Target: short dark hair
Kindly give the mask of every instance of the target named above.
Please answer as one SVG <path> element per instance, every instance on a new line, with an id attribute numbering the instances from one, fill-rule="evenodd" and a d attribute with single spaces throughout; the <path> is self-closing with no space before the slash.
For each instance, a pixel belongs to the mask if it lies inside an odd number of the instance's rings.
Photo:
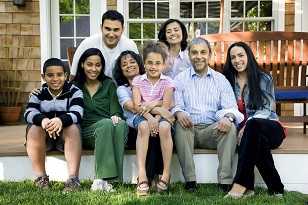
<path id="1" fill-rule="evenodd" d="M 168 42 L 167 43 L 166 34 L 166 28 L 170 23 L 177 22 L 179 24 L 182 31 L 182 35 L 181 48 L 182 51 L 186 49 L 188 44 L 187 42 L 188 34 L 185 25 L 180 21 L 176 19 L 170 19 L 165 22 L 164 22 L 159 31 L 158 36 L 159 41 L 161 41 L 165 43 L 169 48 L 170 46 Z"/>
<path id="2" fill-rule="evenodd" d="M 48 67 L 51 66 L 59 66 L 63 68 L 63 72 L 66 73 L 65 65 L 64 64 L 62 60 L 57 58 L 49 58 L 51 59 L 47 59 L 44 63 L 43 68 L 43 74 L 45 74 L 47 70 Z"/>
<path id="3" fill-rule="evenodd" d="M 147 44 L 146 45 L 143 50 L 143 59 L 145 63 L 147 56 L 148 58 L 149 53 L 157 53 L 161 55 L 163 59 L 164 62 L 166 62 L 168 54 L 167 54 L 166 50 L 162 44 L 160 43 L 162 42 L 155 42 L 151 41 Z"/>
<path id="4" fill-rule="evenodd" d="M 209 41 L 204 38 L 200 37 L 196 37 L 192 39 L 189 45 L 188 49 L 189 53 L 191 48 L 193 45 L 205 45 L 207 46 L 209 50 L 209 54 L 210 56 L 212 55 L 212 51 L 211 46 L 209 42 Z"/>
<path id="5" fill-rule="evenodd" d="M 116 20 L 121 22 L 122 28 L 124 24 L 124 18 L 122 14 L 115 10 L 109 10 L 107 11 L 103 14 L 101 23 L 103 26 L 104 21 L 107 20 L 114 20 L 112 21 Z"/>
<path id="6" fill-rule="evenodd" d="M 79 60 L 77 70 L 76 75 L 73 81 L 79 88 L 82 88 L 86 80 L 86 76 L 82 67 L 82 63 L 84 63 L 88 57 L 96 55 L 100 57 L 101 61 L 102 68 L 101 72 L 97 78 L 98 80 L 102 82 L 104 79 L 109 78 L 104 74 L 105 68 L 105 60 L 100 50 L 96 48 L 89 48 L 82 54 Z"/>
<path id="7" fill-rule="evenodd" d="M 136 61 L 139 67 L 139 74 L 141 75 L 145 73 L 145 71 L 142 59 L 140 55 L 135 53 L 135 52 L 128 50 L 124 51 L 119 55 L 119 56 L 116 61 L 115 66 L 113 70 L 113 77 L 116 82 L 118 86 L 127 85 L 128 85 L 128 81 L 126 77 L 123 74 L 123 72 L 121 68 L 121 61 L 122 57 L 129 55 Z"/>

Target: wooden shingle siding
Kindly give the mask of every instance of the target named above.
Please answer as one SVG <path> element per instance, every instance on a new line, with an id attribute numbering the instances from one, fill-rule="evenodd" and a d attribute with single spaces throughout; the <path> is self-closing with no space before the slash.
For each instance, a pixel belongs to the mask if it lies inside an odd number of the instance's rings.
<path id="1" fill-rule="evenodd" d="M 6 79 L 12 80 L 16 80 L 22 89 L 22 94 L 21 103 L 23 103 L 27 100 L 28 92 L 41 85 L 40 84 L 40 42 L 40 23 L 39 4 L 39 0 L 27 0 L 24 7 L 18 7 L 14 5 L 12 0 L 0 0 L 0 76 L 6 76 Z"/>
<path id="2" fill-rule="evenodd" d="M 107 0 L 107 9 L 109 9 L 116 10 L 117 8 L 117 0 Z"/>

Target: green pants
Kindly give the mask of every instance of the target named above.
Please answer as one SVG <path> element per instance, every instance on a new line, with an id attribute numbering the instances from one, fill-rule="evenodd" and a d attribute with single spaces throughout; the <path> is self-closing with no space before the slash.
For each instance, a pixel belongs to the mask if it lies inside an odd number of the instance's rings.
<path id="1" fill-rule="evenodd" d="M 111 119 L 106 118 L 99 121 L 95 123 L 88 127 L 82 129 L 82 138 L 83 148 L 88 149 L 94 149 L 95 159 L 95 171 L 96 179 L 111 178 L 117 178 L 121 181 L 123 178 L 123 167 L 124 147 L 126 140 L 127 136 L 128 128 L 124 120 L 119 121 L 118 125 L 113 125 Z"/>
<path id="2" fill-rule="evenodd" d="M 228 133 L 221 133 L 216 130 L 218 129 L 212 129 L 218 124 L 216 123 L 209 125 L 194 125 L 193 128 L 187 129 L 183 128 L 179 123 L 176 123 L 175 135 L 174 139 L 177 152 L 182 169 L 184 177 L 186 181 L 196 181 L 195 167 L 193 159 L 193 154 L 194 148 L 217 149 L 219 164 L 217 172 L 218 176 L 218 183 L 227 184 L 231 184 L 233 181 L 233 169 L 235 165 L 233 162 L 234 160 L 237 141 L 236 136 L 236 129 L 234 125 L 233 125 Z M 210 165 L 204 165 L 207 166 L 212 166 Z"/>

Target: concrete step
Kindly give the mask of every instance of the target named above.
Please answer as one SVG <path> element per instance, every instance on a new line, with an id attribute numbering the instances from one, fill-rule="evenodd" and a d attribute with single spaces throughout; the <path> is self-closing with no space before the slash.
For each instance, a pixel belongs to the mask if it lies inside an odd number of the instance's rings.
<path id="1" fill-rule="evenodd" d="M 276 167 L 287 190 L 292 191 L 297 191 L 308 194 L 308 179 L 307 175 L 308 171 L 308 154 L 273 154 Z M 11 181 L 21 181 L 27 179 L 34 179 L 34 176 L 31 167 L 30 159 L 26 156 L 0 156 L 0 180 Z M 217 183 L 216 172 L 218 164 L 217 154 L 214 152 L 210 152 L 206 153 L 198 153 L 194 155 L 194 158 L 196 166 L 197 183 Z M 46 167 L 47 173 L 50 177 L 51 180 L 64 181 L 67 179 L 67 169 L 66 162 L 63 155 L 55 154 L 57 155 L 48 155 L 46 161 Z M 124 181 L 127 183 L 136 183 L 137 171 L 136 157 L 133 151 L 130 153 L 126 153 L 124 160 Z M 80 171 L 80 179 L 94 179 L 94 156 L 90 154 L 82 156 Z M 175 153 L 172 160 L 171 171 L 172 169 L 171 182 L 184 181 L 178 159 Z M 256 185 L 265 186 L 259 174 L 256 169 Z"/>

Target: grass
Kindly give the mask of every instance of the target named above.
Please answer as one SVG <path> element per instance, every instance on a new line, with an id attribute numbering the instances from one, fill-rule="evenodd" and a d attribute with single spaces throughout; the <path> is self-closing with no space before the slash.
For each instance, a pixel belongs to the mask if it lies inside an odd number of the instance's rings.
<path id="1" fill-rule="evenodd" d="M 62 193 L 63 183 L 57 182 L 52 182 L 50 190 L 41 190 L 35 187 L 31 181 L 17 182 L 0 182 L 0 204 L 15 204 L 13 205 L 21 204 L 25 205 L 30 204 L 50 204 L 55 205 L 66 204 L 89 204 L 118 205 L 122 204 L 129 205 L 137 204 L 139 205 L 148 204 L 155 205 L 166 204 L 179 205 L 183 204 L 196 205 L 230 205 L 235 204 L 242 205 L 246 204 L 253 205 L 308 205 L 308 196 L 297 192 L 286 192 L 285 196 L 281 199 L 267 195 L 266 190 L 259 188 L 256 189 L 256 195 L 250 198 L 237 200 L 227 199 L 223 199 L 224 193 L 219 191 L 215 184 L 207 184 L 199 185 L 198 191 L 192 194 L 185 191 L 182 184 L 178 183 L 172 184 L 169 194 L 158 194 L 154 192 L 146 197 L 137 197 L 135 193 L 135 185 L 121 184 L 116 184 L 115 187 L 117 191 L 114 193 L 90 192 L 91 181 L 83 181 L 81 190 L 76 192 L 68 193 Z"/>

